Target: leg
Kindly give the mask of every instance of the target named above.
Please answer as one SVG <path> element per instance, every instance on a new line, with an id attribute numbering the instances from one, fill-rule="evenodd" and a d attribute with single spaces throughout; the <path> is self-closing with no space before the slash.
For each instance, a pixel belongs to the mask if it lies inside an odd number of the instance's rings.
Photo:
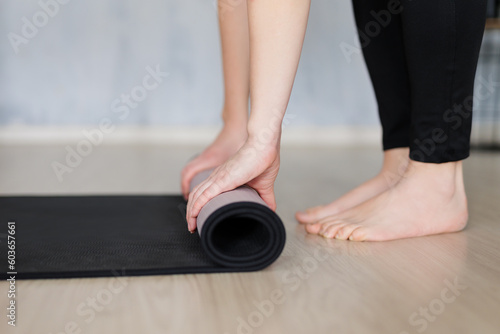
<path id="1" fill-rule="evenodd" d="M 320 223 L 308 227 L 309 232 L 340 239 L 363 240 L 387 240 L 458 231 L 466 226 L 468 215 L 461 160 L 468 156 L 474 75 L 484 27 L 485 1 L 455 0 L 442 1 L 422 0 L 416 1 L 404 0 L 403 26 L 407 59 L 411 85 L 412 117 L 410 136 L 410 164 L 403 178 L 394 187 L 340 215 L 329 217 Z"/>
<path id="2" fill-rule="evenodd" d="M 485 24 L 486 0 L 451 0 L 441 1 L 421 0 L 417 1 L 403 0 L 404 7 L 403 16 L 403 27 L 407 59 L 411 85 L 412 114 L 410 134 L 410 158 L 416 161 L 432 163 L 440 163 L 463 160 L 469 155 L 474 79 Z"/>
<path id="3" fill-rule="evenodd" d="M 224 104 L 222 115 L 224 125 L 216 140 L 198 156 L 184 167 L 182 174 L 182 191 L 186 199 L 188 194 L 190 181 L 200 171 L 215 167 L 223 163 L 240 148 L 247 138 L 247 126 L 249 91 L 249 38 L 247 5 L 246 0 L 241 0 L 236 3 L 232 1 L 230 6 L 226 0 L 219 0 L 219 23 L 221 39 L 224 77 Z"/>
<path id="4" fill-rule="evenodd" d="M 384 162 L 380 171 L 376 176 L 329 204 L 308 209 L 306 212 L 297 212 L 296 217 L 300 223 L 314 223 L 325 217 L 343 212 L 381 193 L 394 185 L 403 175 L 409 161 L 409 135 L 411 111 L 410 94 L 410 87 L 405 54 L 401 17 L 401 6 L 395 8 L 389 7 L 390 0 L 353 0 L 353 6 L 357 28 L 365 60 L 377 99 L 379 115 L 383 131 Z M 372 26 L 375 22 L 380 28 L 380 33 L 374 36 Z M 380 23 L 376 20 L 376 16 L 382 18 Z M 380 15 L 373 13 L 386 13 Z"/>

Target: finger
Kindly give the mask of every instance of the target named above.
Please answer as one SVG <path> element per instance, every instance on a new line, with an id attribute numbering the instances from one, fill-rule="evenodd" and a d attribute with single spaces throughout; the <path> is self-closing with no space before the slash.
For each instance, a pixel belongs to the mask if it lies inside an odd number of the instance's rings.
<path id="1" fill-rule="evenodd" d="M 193 170 L 191 166 L 193 165 L 189 164 L 181 171 L 181 190 L 183 195 L 186 200 L 188 199 L 189 189 L 189 185 L 193 176 L 194 176 Z"/>
<path id="2" fill-rule="evenodd" d="M 191 226 L 192 224 L 190 218 L 190 208 L 192 204 L 194 193 L 196 191 L 197 187 L 195 187 L 192 192 L 189 193 L 187 202 L 186 211 L 186 216 L 185 216 L 187 223 L 189 232 L 190 231 L 192 231 L 192 227 Z"/>
<path id="3" fill-rule="evenodd" d="M 208 200 L 209 199 L 205 200 L 205 196 L 203 192 L 200 196 L 196 197 L 193 201 L 192 208 L 189 214 L 188 219 L 188 227 L 191 231 L 195 229 L 197 225 L 197 220 L 196 222 L 199 213 Z"/>
<path id="4" fill-rule="evenodd" d="M 274 190 L 272 187 L 269 191 L 261 192 L 259 192 L 260 197 L 264 200 L 265 203 L 269 206 L 271 210 L 275 211 L 277 207 L 275 197 Z"/>
<path id="5" fill-rule="evenodd" d="M 189 194 L 188 198 L 187 209 L 187 214 L 191 212 L 192 206 L 195 200 L 199 195 L 199 193 L 205 189 L 208 185 L 210 181 L 210 178 L 208 178 L 202 182 L 195 187 L 193 189 Z"/>
<path id="6" fill-rule="evenodd" d="M 192 190 L 192 192 L 191 190 L 192 196 L 190 196 L 191 200 L 188 200 L 187 211 L 187 213 L 191 211 L 192 205 L 194 203 L 193 199 L 196 199 L 199 195 L 199 193 L 205 190 L 211 183 L 214 179 L 220 172 L 220 166 L 216 168 L 215 168 L 209 176 Z"/>
<path id="7" fill-rule="evenodd" d="M 181 175 L 181 186 L 182 192 L 186 200 L 188 197 L 188 195 L 190 191 L 190 184 L 195 175 L 207 168 L 204 164 L 196 163 L 196 161 L 194 161 L 190 163 L 182 170 Z"/>
<path id="8" fill-rule="evenodd" d="M 190 191 L 190 184 L 195 175 L 203 171 L 213 167 L 213 164 L 205 159 L 199 160 L 200 158 L 198 157 L 194 160 L 189 162 L 184 168 L 181 173 L 181 188 L 183 194 L 186 200 Z"/>
<path id="9" fill-rule="evenodd" d="M 212 198 L 221 193 L 220 188 L 218 184 L 214 178 L 208 178 L 202 185 L 201 183 L 199 187 L 193 195 L 193 199 L 190 206 L 189 210 L 190 215 L 196 217 L 201 209 L 199 206 L 199 201 L 208 197 L 209 199 L 205 201 L 205 203 Z M 196 205 L 197 209 L 194 209 Z"/>
<path id="10" fill-rule="evenodd" d="M 188 198 L 188 200 L 186 210 L 186 219 L 188 227 L 188 230 L 192 232 L 195 228 L 196 226 L 196 222 L 193 223 L 193 221 L 191 218 L 191 210 L 192 204 L 194 200 L 194 197 L 198 189 L 201 184 L 197 186 L 189 193 Z"/>
<path id="11" fill-rule="evenodd" d="M 186 219 L 188 223 L 188 229 L 193 232 L 196 227 L 196 220 L 197 214 L 193 214 L 193 207 L 205 189 L 210 186 L 211 182 L 210 178 L 203 182 L 193 189 L 193 190 L 189 195 L 189 196 L 186 213 Z"/>
<path id="12" fill-rule="evenodd" d="M 199 213 L 203 207 L 207 202 L 218 194 L 214 189 L 213 184 L 209 183 L 209 184 L 197 190 L 198 191 L 194 194 L 190 203 L 190 208 L 187 214 L 188 227 L 192 232 L 196 227 L 196 219 Z"/>
<path id="13" fill-rule="evenodd" d="M 223 177 L 223 173 L 219 170 L 213 173 L 211 177 L 203 184 L 194 192 L 191 203 L 190 202 L 188 217 L 187 217 L 189 225 L 192 228 L 195 223 L 194 217 L 195 219 L 203 207 L 212 199 L 223 192 L 232 189 L 228 179 Z"/>

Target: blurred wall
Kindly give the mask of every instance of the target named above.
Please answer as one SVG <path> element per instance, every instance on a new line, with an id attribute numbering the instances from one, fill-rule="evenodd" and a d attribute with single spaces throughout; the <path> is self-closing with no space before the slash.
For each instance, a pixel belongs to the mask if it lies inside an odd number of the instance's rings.
<path id="1" fill-rule="evenodd" d="M 214 0 L 111 0 L 91 1 L 59 0 L 58 8 L 53 5 L 55 0 L 1 0 L 0 6 L 0 126 L 15 124 L 34 125 L 81 125 L 96 124 L 104 117 L 114 117 L 121 123 L 131 125 L 219 125 L 219 115 L 222 102 L 222 76 L 216 6 Z M 290 125 L 376 125 L 377 118 L 374 98 L 362 57 L 358 52 L 346 57 L 339 46 L 354 45 L 355 31 L 350 1 L 314 0 L 301 62 L 288 111 Z M 158 68 L 169 76 L 161 76 L 158 85 L 152 80 L 147 82 L 150 91 L 142 87 L 144 76 Z M 122 94 L 140 96 L 140 102 L 126 113 L 123 102 L 118 101 Z"/>

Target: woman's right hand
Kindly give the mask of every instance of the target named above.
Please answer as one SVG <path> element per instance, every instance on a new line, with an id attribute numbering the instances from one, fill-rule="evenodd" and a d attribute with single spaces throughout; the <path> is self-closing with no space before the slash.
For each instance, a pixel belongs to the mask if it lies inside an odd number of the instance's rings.
<path id="1" fill-rule="evenodd" d="M 206 203 L 216 196 L 224 192 L 232 190 L 240 186 L 245 184 L 254 189 L 273 212 L 276 208 L 276 204 L 274 190 L 274 184 L 279 171 L 280 163 L 280 158 L 279 153 L 280 149 L 279 140 L 280 136 L 272 143 L 262 139 L 250 136 L 238 152 L 221 165 L 214 170 L 208 178 L 194 188 L 190 194 L 187 206 L 186 218 L 189 231 L 193 232 L 196 228 L 197 222 L 197 217 L 200 211 Z"/>
<path id="2" fill-rule="evenodd" d="M 246 124 L 238 124 L 226 123 L 214 142 L 209 146 L 199 155 L 188 163 L 183 169 L 181 173 L 181 187 L 183 196 L 187 201 L 189 194 L 189 189 L 192 178 L 201 171 L 217 167 L 224 163 L 240 149 L 248 137 Z"/>

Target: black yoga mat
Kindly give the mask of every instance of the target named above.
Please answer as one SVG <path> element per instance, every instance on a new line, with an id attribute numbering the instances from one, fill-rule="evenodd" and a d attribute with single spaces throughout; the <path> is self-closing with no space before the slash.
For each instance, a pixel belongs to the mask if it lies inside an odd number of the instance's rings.
<path id="1" fill-rule="evenodd" d="M 0 236 L 2 269 L 0 275 L 3 280 L 11 270 L 7 262 L 7 222 L 15 222 L 15 268 L 17 279 L 91 277 L 122 275 L 144 275 L 254 271 L 262 269 L 274 262 L 281 253 L 285 243 L 285 230 L 279 217 L 266 206 L 253 201 L 242 201 L 238 194 L 243 189 L 236 189 L 234 201 L 227 201 L 229 192 L 224 195 L 223 205 L 219 206 L 205 217 L 200 233 L 189 234 L 185 219 L 186 201 L 180 196 L 76 196 L 54 197 L 0 197 Z"/>

